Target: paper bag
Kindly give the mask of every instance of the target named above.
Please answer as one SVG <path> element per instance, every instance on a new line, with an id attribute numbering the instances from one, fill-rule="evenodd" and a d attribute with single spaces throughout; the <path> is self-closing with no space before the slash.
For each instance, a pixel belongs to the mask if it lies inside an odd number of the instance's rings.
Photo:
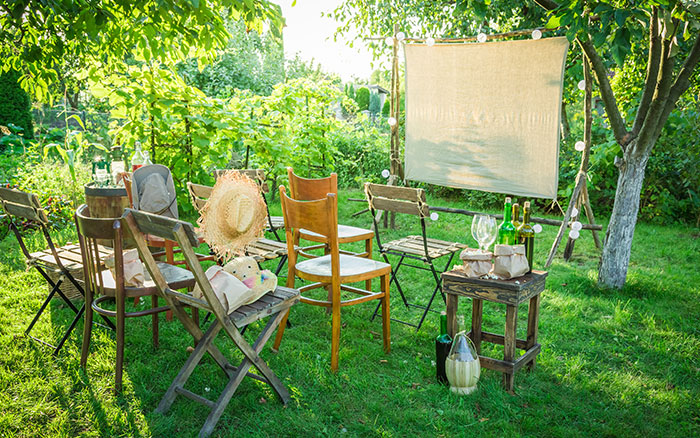
<path id="1" fill-rule="evenodd" d="M 486 275 L 490 272 L 492 265 L 491 260 L 493 256 L 491 252 L 470 248 L 466 248 L 461 252 L 460 257 L 464 264 L 463 266 L 463 270 L 467 277 L 476 278 Z"/>
<path id="2" fill-rule="evenodd" d="M 139 257 L 137 249 L 132 249 L 123 251 L 123 266 L 125 287 L 142 287 L 145 281 L 144 269 Z M 114 252 L 104 259 L 104 264 L 110 271 L 114 279 L 116 279 L 115 264 L 115 259 Z"/>
<path id="3" fill-rule="evenodd" d="M 494 252 L 494 264 L 493 273 L 503 279 L 508 279 L 521 276 L 528 272 L 529 268 L 528 262 L 525 253 L 525 249 L 524 245 L 496 245 Z"/>
<path id="4" fill-rule="evenodd" d="M 240 280 L 233 275 L 223 270 L 222 266 L 213 265 L 205 273 L 217 298 L 229 315 L 242 305 L 255 300 L 256 292 L 248 287 Z M 191 294 L 196 298 L 203 298 L 203 294 L 198 284 Z"/>

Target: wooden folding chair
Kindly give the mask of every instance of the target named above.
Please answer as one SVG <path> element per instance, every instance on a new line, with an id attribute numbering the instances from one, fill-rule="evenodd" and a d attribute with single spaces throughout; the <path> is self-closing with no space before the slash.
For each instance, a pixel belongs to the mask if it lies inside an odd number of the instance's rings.
<path id="1" fill-rule="evenodd" d="M 178 394 L 209 407 L 211 411 L 200 432 L 199 437 L 205 437 L 210 435 L 242 380 L 246 376 L 269 384 L 285 405 L 290 399 L 289 393 L 280 380 L 259 355 L 264 346 L 291 306 L 299 301 L 299 292 L 293 289 L 281 287 L 265 295 L 252 304 L 241 307 L 229 315 L 218 300 L 193 250 L 198 241 L 193 227 L 190 223 L 134 210 L 127 209 L 122 219 L 133 235 L 140 255 L 156 284 L 160 294 L 168 303 L 187 331 L 195 338 L 197 345 L 168 389 L 156 409 L 158 413 L 167 413 Z M 145 234 L 155 235 L 178 243 L 199 287 L 205 299 L 197 299 L 190 295 L 177 292 L 169 288 L 144 239 Z M 185 388 L 186 383 L 205 353 L 209 354 L 230 380 L 215 403 Z M 245 357 L 239 366 L 233 366 L 213 343 L 216 336 L 222 329 Z M 184 310 L 185 304 L 214 313 L 215 320 L 204 333 Z M 269 321 L 252 346 L 241 335 L 239 328 L 268 316 Z M 261 375 L 248 372 L 251 366 L 257 368 Z"/>
<path id="2" fill-rule="evenodd" d="M 278 230 L 283 229 L 284 227 L 284 220 L 282 216 L 273 216 L 270 214 L 267 196 L 270 190 L 269 186 L 266 181 L 266 176 L 264 170 L 260 169 L 234 169 L 238 172 L 248 177 L 257 183 L 260 187 L 262 196 L 266 206 L 268 222 L 267 230 L 273 233 L 277 241 L 281 242 L 282 241 L 278 234 Z M 218 169 L 214 171 L 215 180 L 224 173 L 231 169 Z"/>
<path id="3" fill-rule="evenodd" d="M 26 258 L 28 266 L 35 268 L 46 281 L 51 289 L 31 322 L 25 331 L 25 335 L 34 340 L 53 349 L 53 354 L 57 355 L 86 309 L 84 304 L 78 309 L 71 301 L 61 287 L 72 286 L 79 292 L 80 297 L 84 297 L 85 293 L 82 282 L 75 278 L 82 276 L 83 267 L 78 247 L 74 245 L 67 245 L 71 248 L 56 248 L 48 230 L 48 219 L 35 194 L 0 187 L 0 202 L 8 215 L 10 229 L 16 237 L 22 252 Z M 64 334 L 55 346 L 29 334 L 52 299 L 57 294 L 75 314 L 75 316 Z M 48 249 L 30 254 L 23 239 L 23 235 L 18 224 L 24 222 L 23 228 L 40 229 L 48 245 Z M 103 317 L 109 328 L 114 329 L 114 325 L 107 319 Z"/>
<path id="4" fill-rule="evenodd" d="M 275 275 L 278 275 L 287 259 L 287 247 L 285 243 L 279 241 L 263 238 L 259 238 L 247 245 L 244 252 L 255 259 L 258 264 L 262 263 L 269 260 L 280 259 L 275 270 Z M 203 208 L 211 194 L 213 187 L 205 185 L 187 182 L 188 191 L 192 204 L 198 212 Z"/>
<path id="5" fill-rule="evenodd" d="M 455 242 L 451 242 L 428 238 L 426 234 L 426 225 L 425 220 L 430 214 L 424 191 L 420 189 L 365 183 L 365 193 L 373 219 L 378 249 L 385 261 L 389 263 L 388 254 L 399 257 L 398 264 L 392 266 L 391 280 L 395 285 L 406 308 L 414 307 L 423 310 L 420 321 L 416 324 L 396 319 L 393 320 L 414 327 L 419 330 L 428 312 L 438 291 L 440 292 L 444 302 L 445 298 L 442 291 L 440 274 L 446 271 L 456 253 L 462 251 L 467 245 Z M 422 232 L 421 236 L 409 236 L 382 244 L 376 216 L 377 210 L 414 215 L 419 217 Z M 430 271 L 435 281 L 435 286 L 428 302 L 425 306 L 409 302 L 397 276 L 399 269 L 403 266 L 407 266 L 422 270 Z M 442 270 L 435 267 L 434 260 L 449 255 L 447 262 Z M 421 262 L 423 266 L 408 264 L 406 259 Z M 378 305 L 371 319 L 376 317 L 379 307 Z"/>
<path id="6" fill-rule="evenodd" d="M 301 302 L 326 308 L 332 310 L 331 370 L 336 372 L 338 368 L 341 322 L 341 307 L 359 304 L 372 300 L 378 300 L 382 308 L 383 346 L 386 353 L 390 352 L 389 288 L 391 265 L 374 260 L 340 253 L 339 246 L 337 215 L 337 196 L 329 192 L 325 198 L 312 201 L 296 201 L 287 196 L 282 185 L 280 192 L 289 252 L 287 286 L 293 286 L 297 276 L 303 280 L 314 282 L 300 288 L 301 293 L 318 288 L 326 288 L 329 293 L 329 300 L 319 300 L 301 296 Z M 328 254 L 323 256 L 297 262 L 297 254 L 294 250 L 292 234 L 299 229 L 304 229 L 324 237 L 323 243 L 328 246 Z M 372 278 L 380 278 L 381 293 L 349 286 L 348 284 L 363 281 L 371 286 Z M 276 336 L 274 348 L 278 349 L 286 326 L 283 321 Z M 356 294 L 360 297 L 341 300 L 341 290 Z"/>

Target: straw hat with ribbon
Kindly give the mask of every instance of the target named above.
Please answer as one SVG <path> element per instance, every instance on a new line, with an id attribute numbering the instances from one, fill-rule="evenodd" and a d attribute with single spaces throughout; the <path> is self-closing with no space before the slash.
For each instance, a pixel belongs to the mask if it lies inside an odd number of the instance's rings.
<path id="1" fill-rule="evenodd" d="M 262 236 L 265 227 L 267 212 L 258 184 L 246 176 L 232 170 L 219 176 L 208 200 L 200 212 L 201 216 L 198 221 L 204 239 L 218 256 L 226 260 L 232 257 L 244 254 L 245 247 L 257 238 Z"/>

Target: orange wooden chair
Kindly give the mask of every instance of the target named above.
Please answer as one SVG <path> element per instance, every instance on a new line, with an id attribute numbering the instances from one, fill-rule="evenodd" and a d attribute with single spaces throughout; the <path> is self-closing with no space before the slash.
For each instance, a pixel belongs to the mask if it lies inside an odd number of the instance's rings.
<path id="1" fill-rule="evenodd" d="M 340 340 L 341 320 L 340 315 L 342 307 L 354 305 L 373 300 L 379 300 L 382 307 L 383 342 L 385 353 L 390 351 L 389 287 L 391 268 L 389 264 L 366 258 L 340 253 L 339 248 L 337 209 L 337 194 L 329 193 L 321 199 L 309 201 L 297 201 L 287 196 L 284 187 L 280 187 L 280 195 L 285 224 L 289 258 L 288 265 L 287 287 L 294 287 L 296 277 L 313 283 L 299 288 L 300 293 L 319 288 L 328 288 L 330 296 L 329 300 L 319 300 L 301 296 L 301 302 L 332 309 L 331 370 L 337 371 Z M 298 262 L 293 243 L 293 234 L 302 229 L 315 234 L 327 249 L 328 254 Z M 371 285 L 371 279 L 380 277 L 381 293 L 349 286 L 346 284 L 365 281 Z M 273 348 L 278 350 L 286 325 L 287 313 L 279 327 Z M 341 296 L 341 290 L 360 295 L 359 297 L 343 300 Z"/>

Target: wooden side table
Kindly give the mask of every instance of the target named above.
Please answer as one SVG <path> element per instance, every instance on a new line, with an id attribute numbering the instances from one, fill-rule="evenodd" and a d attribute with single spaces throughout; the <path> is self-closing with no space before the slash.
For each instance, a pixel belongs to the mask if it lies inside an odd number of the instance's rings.
<path id="1" fill-rule="evenodd" d="M 531 369 L 535 366 L 537 354 L 541 351 L 541 345 L 537 343 L 540 294 L 545 289 L 545 281 L 548 273 L 543 271 L 535 271 L 518 278 L 507 280 L 497 280 L 469 278 L 459 270 L 442 273 L 443 290 L 447 295 L 447 316 L 448 332 L 453 338 L 457 331 L 456 316 L 459 296 L 472 298 L 472 315 L 470 337 L 475 345 L 482 367 L 502 372 L 504 387 L 508 392 L 513 393 L 515 373 L 526 364 Z M 482 322 L 483 300 L 506 304 L 506 321 L 504 335 L 482 331 Z M 527 340 L 517 339 L 516 334 L 518 305 L 529 299 Z M 481 356 L 481 341 L 504 345 L 504 360 Z M 516 359 L 515 354 L 516 347 L 526 352 Z"/>

